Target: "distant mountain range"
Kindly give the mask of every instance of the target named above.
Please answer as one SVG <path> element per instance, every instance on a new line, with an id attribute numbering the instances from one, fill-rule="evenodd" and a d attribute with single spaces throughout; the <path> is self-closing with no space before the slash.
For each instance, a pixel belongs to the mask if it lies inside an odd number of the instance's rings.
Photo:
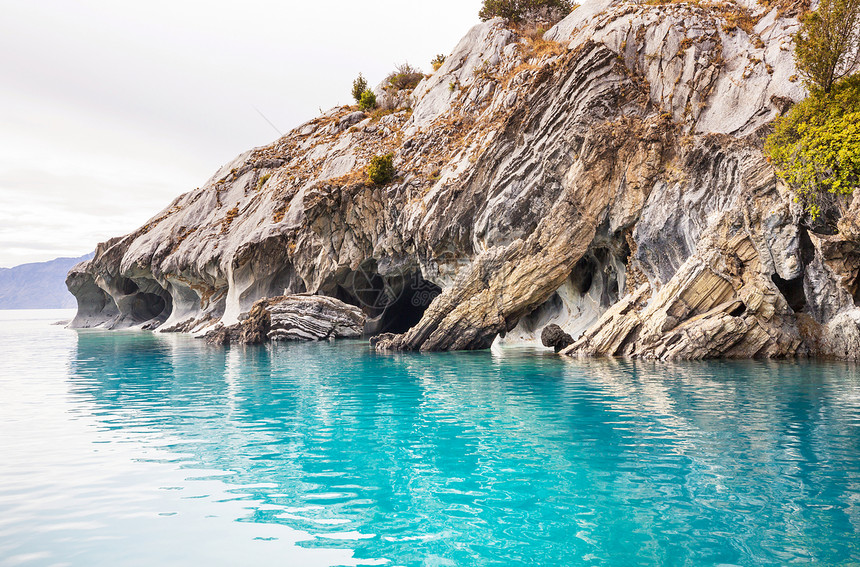
<path id="1" fill-rule="evenodd" d="M 0 309 L 56 309 L 76 307 L 76 301 L 66 288 L 65 279 L 70 268 L 80 262 L 93 258 L 93 253 L 77 258 L 58 258 L 47 262 L 23 264 L 12 268 L 0 268 Z"/>

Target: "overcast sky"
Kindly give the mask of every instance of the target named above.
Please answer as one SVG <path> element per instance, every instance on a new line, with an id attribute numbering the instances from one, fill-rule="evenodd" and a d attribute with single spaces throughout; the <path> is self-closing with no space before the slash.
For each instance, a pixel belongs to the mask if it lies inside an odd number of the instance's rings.
<path id="1" fill-rule="evenodd" d="M 361 71 L 373 85 L 404 60 L 427 71 L 435 53 L 449 53 L 477 18 L 481 0 L 438 0 L 431 2 L 305 0 L 301 2 L 154 0 L 135 2 L 111 0 L 0 0 L 0 267 L 87 253 L 100 241 L 132 231 L 182 193 L 201 185 L 216 169 L 246 149 L 272 142 L 279 134 L 256 109 L 284 132 L 336 105 L 349 103 L 352 79 Z"/>

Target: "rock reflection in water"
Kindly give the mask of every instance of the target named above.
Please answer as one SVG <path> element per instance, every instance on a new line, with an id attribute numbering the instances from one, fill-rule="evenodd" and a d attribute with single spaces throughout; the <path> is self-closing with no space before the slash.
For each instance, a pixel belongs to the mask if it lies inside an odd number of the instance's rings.
<path id="1" fill-rule="evenodd" d="M 450 561 L 460 565 L 480 556 L 488 563 L 574 564 L 589 557 L 606 564 L 663 563 L 669 559 L 694 563 L 777 564 L 793 560 L 837 561 L 860 557 L 853 535 L 860 525 L 857 502 L 860 491 L 860 379 L 853 367 L 834 364 L 749 362 L 739 363 L 658 364 L 616 361 L 572 361 L 521 350 L 499 349 L 492 352 L 379 355 L 361 341 L 225 349 L 213 348 L 179 336 L 81 334 L 70 380 L 73 394 L 93 399 L 102 426 L 144 432 L 184 458 L 180 466 L 219 471 L 219 481 L 238 487 L 236 498 L 248 501 L 240 522 L 283 525 L 314 535 L 299 545 L 331 549 L 349 544 L 361 559 L 387 558 L 398 564 Z"/>

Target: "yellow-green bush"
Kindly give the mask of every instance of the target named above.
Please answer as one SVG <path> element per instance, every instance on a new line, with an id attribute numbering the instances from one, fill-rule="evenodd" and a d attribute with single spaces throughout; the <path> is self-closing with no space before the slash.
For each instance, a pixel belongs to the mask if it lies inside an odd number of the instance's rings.
<path id="1" fill-rule="evenodd" d="M 830 93 L 819 90 L 814 90 L 807 99 L 794 106 L 787 114 L 776 121 L 774 131 L 765 144 L 765 150 L 777 170 L 778 174 L 788 182 L 814 219 L 820 214 L 819 196 L 825 192 L 844 195 L 852 193 L 860 184 L 860 75 L 855 75 L 835 84 Z"/>
<path id="2" fill-rule="evenodd" d="M 371 110 L 377 106 L 377 102 L 375 94 L 369 89 L 362 92 L 359 101 L 359 108 L 362 110 Z"/>
<path id="3" fill-rule="evenodd" d="M 271 177 L 271 174 L 268 174 L 268 173 L 261 176 L 258 181 L 256 188 L 259 191 L 266 183 Z"/>
<path id="4" fill-rule="evenodd" d="M 368 169 L 368 174 L 370 179 L 374 184 L 383 185 L 390 183 L 394 178 L 395 170 L 393 164 L 393 154 L 387 154 L 385 155 L 372 157 Z"/>

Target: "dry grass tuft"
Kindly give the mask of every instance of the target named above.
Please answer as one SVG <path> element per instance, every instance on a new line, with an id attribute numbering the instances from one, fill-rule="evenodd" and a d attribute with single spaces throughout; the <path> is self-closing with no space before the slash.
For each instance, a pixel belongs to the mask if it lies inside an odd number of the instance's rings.
<path id="1" fill-rule="evenodd" d="M 526 40 L 525 44 L 524 59 L 535 58 L 540 58 L 546 56 L 551 56 L 560 55 L 567 51 L 566 46 L 560 43 L 542 39 L 546 31 L 543 26 L 529 26 L 517 30 L 520 35 Z"/>
<path id="2" fill-rule="evenodd" d="M 221 234 L 226 233 L 232 223 L 238 215 L 239 211 L 238 205 L 228 210 L 228 211 L 225 217 L 221 222 L 222 222 Z"/>

